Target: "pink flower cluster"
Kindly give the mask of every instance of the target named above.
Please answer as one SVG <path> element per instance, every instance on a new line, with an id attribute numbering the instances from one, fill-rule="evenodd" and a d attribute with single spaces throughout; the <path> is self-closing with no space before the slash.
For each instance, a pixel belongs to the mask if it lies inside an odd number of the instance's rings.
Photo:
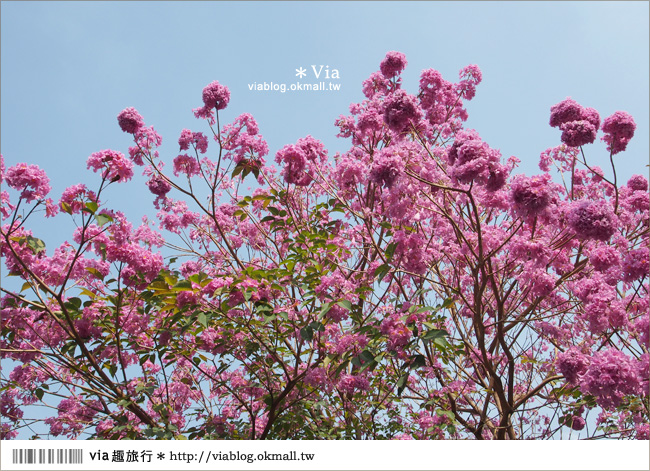
<path id="1" fill-rule="evenodd" d="M 413 127 L 416 127 L 421 117 L 420 109 L 418 105 L 417 100 L 414 96 L 410 95 L 400 88 L 388 96 L 385 102 L 384 121 L 389 128 L 397 134 L 401 134 L 408 131 Z"/>
<path id="2" fill-rule="evenodd" d="M 469 183 L 474 182 L 482 184 L 490 191 L 496 191 L 505 185 L 507 174 L 507 169 L 500 162 L 501 155 L 499 151 L 491 148 L 483 141 L 475 130 L 463 130 L 457 134 L 454 142 L 448 151 L 447 157 L 450 165 L 450 174 L 458 181 L 462 183 Z"/>
<path id="3" fill-rule="evenodd" d="M 227 150 L 226 157 L 231 159 L 237 164 L 245 160 L 257 162 L 259 166 L 263 165 L 264 161 L 263 157 L 268 154 L 269 150 L 267 143 L 259 133 L 259 128 L 257 123 L 253 116 L 248 113 L 244 113 L 237 117 L 234 122 L 225 126 L 222 133 L 222 145 L 223 149 Z"/>
<path id="4" fill-rule="evenodd" d="M 224 110 L 228 104 L 230 97 L 230 93 L 227 87 L 222 85 L 217 81 L 213 81 L 203 89 L 202 96 L 204 104 L 206 108 L 215 108 L 218 110 Z"/>
<path id="5" fill-rule="evenodd" d="M 44 171 L 40 169 L 37 165 L 29 165 L 25 163 L 20 163 L 11 167 L 4 172 L 4 177 L 8 185 L 12 188 L 21 192 L 20 197 L 24 199 L 27 203 L 35 200 L 42 200 L 50 192 L 51 188 L 49 184 L 49 179 Z"/>
<path id="6" fill-rule="evenodd" d="M 575 346 L 565 352 L 558 355 L 556 364 L 559 370 L 571 384 L 578 386 L 586 393 L 595 396 L 599 405 L 606 409 L 614 408 L 619 405 L 623 397 L 629 395 L 642 394 L 645 382 L 647 385 L 647 376 L 645 362 L 632 359 L 619 350 L 612 348 L 600 351 L 591 357 L 579 351 Z"/>
<path id="7" fill-rule="evenodd" d="M 311 136 L 307 136 L 298 140 L 295 145 L 288 145 L 277 152 L 275 159 L 277 163 L 283 163 L 284 167 L 282 174 L 287 183 L 299 186 L 306 186 L 310 184 L 314 177 L 314 171 L 317 165 L 319 167 L 327 161 L 327 152 L 322 143 Z"/>
<path id="8" fill-rule="evenodd" d="M 468 115 L 463 106 L 462 98 L 469 100 L 474 97 L 476 85 L 481 81 L 482 75 L 480 69 L 474 65 L 470 65 L 460 71 L 461 82 L 456 85 L 444 79 L 439 71 L 432 69 L 425 70 L 421 73 L 419 98 L 421 106 L 425 113 L 425 118 L 435 131 L 440 133 L 444 138 L 448 138 L 462 129 L 462 122 L 467 120 Z"/>
<path id="9" fill-rule="evenodd" d="M 394 313 L 386 317 L 385 317 L 380 326 L 381 333 L 388 337 L 388 350 L 399 350 L 406 346 L 413 336 L 413 332 L 409 329 L 401 318 L 402 314 L 398 313 Z"/>
<path id="10" fill-rule="evenodd" d="M 388 188 L 392 187 L 395 182 L 403 171 L 405 165 L 403 161 L 398 148 L 387 147 L 375 154 L 375 159 L 369 174 L 368 179 L 379 186 L 383 186 Z"/>
<path id="11" fill-rule="evenodd" d="M 568 215 L 568 222 L 578 237 L 585 239 L 594 239 L 607 242 L 616 231 L 617 224 L 616 217 L 610 204 L 605 201 L 593 201 L 585 200 L 574 203 Z"/>
<path id="12" fill-rule="evenodd" d="M 147 181 L 147 185 L 150 191 L 155 195 L 159 197 L 164 197 L 171 189 L 171 184 L 163 177 L 158 175 L 154 175 Z"/>
<path id="13" fill-rule="evenodd" d="M 589 367 L 581 379 L 581 387 L 587 393 L 596 396 L 599 404 L 605 408 L 616 407 L 624 396 L 641 394 L 641 372 L 639 368 L 639 364 L 617 349 L 611 348 L 596 353 L 591 359 Z"/>
<path id="14" fill-rule="evenodd" d="M 76 184 L 78 185 L 73 185 L 65 189 L 59 201 L 59 205 L 66 204 L 70 209 L 72 214 L 79 214 L 88 202 L 92 202 L 99 203 L 94 192 L 88 190 L 84 184 Z"/>
<path id="15" fill-rule="evenodd" d="M 380 68 L 381 72 L 386 79 L 392 79 L 404 70 L 408 63 L 404 54 L 396 51 L 389 51 L 384 59 L 380 64 Z"/>
<path id="16" fill-rule="evenodd" d="M 109 181 L 117 181 L 124 182 L 130 180 L 133 176 L 133 163 L 120 152 L 111 150 L 102 150 L 102 151 L 94 153 L 87 159 L 87 168 L 96 172 L 100 171 L 103 178 Z"/>
<path id="17" fill-rule="evenodd" d="M 52 417 L 44 420 L 50 427 L 50 431 L 53 436 L 57 436 L 65 434 L 70 439 L 76 438 L 91 422 L 98 412 L 102 410 L 102 404 L 98 401 L 93 401 L 87 405 L 83 403 L 77 398 L 74 397 L 62 399 L 58 406 L 58 417 Z"/>
<path id="18" fill-rule="evenodd" d="M 179 176 L 180 174 L 184 174 L 190 177 L 199 175 L 201 171 L 201 167 L 200 163 L 196 157 L 193 157 L 187 154 L 181 154 L 174 158 L 173 163 L 173 172 L 175 176 Z"/>
<path id="19" fill-rule="evenodd" d="M 597 111 L 592 108 L 584 108 L 574 100 L 568 98 L 563 101 L 551 107 L 551 112 L 550 125 L 553 127 L 559 127 L 563 132 L 561 138 L 562 142 L 573 147 L 578 147 L 595 141 L 596 135 L 600 125 L 600 117 Z"/>
<path id="20" fill-rule="evenodd" d="M 217 81 L 213 81 L 203 89 L 202 96 L 204 106 L 193 110 L 196 117 L 206 119 L 210 124 L 214 124 L 216 122 L 214 117 L 213 110 L 222 110 L 226 108 L 230 99 L 230 92 L 228 88 L 222 85 Z"/>
<path id="21" fill-rule="evenodd" d="M 632 116 L 625 112 L 621 111 L 617 111 L 612 115 L 605 119 L 603 123 L 603 129 L 604 135 L 602 140 L 606 142 L 608 146 L 607 148 L 612 154 L 616 154 L 625 150 L 627 145 L 634 135 L 636 124 Z"/>
<path id="22" fill-rule="evenodd" d="M 510 183 L 511 192 L 510 197 L 513 211 L 522 217 L 536 216 L 543 212 L 551 203 L 553 197 L 553 193 L 550 186 L 551 177 L 548 173 L 538 176 L 528 177 L 524 175 L 518 175 L 513 178 Z"/>
<path id="23" fill-rule="evenodd" d="M 125 109 L 119 113 L 117 118 L 120 128 L 125 132 L 130 134 L 134 134 L 138 132 L 144 125 L 144 120 L 137 110 L 133 106 Z"/>
<path id="24" fill-rule="evenodd" d="M 204 134 L 199 132 L 195 133 L 187 129 L 183 129 L 179 138 L 178 142 L 181 150 L 189 150 L 190 145 L 194 146 L 197 151 L 203 154 L 207 152 L 208 144 L 208 139 Z"/>
<path id="25" fill-rule="evenodd" d="M 342 374 L 337 384 L 338 389 L 343 393 L 352 394 L 357 390 L 362 391 L 366 391 L 370 388 L 370 384 L 367 378 L 361 375 L 352 375 L 345 373 L 347 374 Z"/>
<path id="26" fill-rule="evenodd" d="M 628 253 L 622 263 L 623 276 L 622 281 L 631 282 L 646 276 L 649 276 L 650 272 L 650 252 L 647 246 L 639 249 L 633 250 Z"/>

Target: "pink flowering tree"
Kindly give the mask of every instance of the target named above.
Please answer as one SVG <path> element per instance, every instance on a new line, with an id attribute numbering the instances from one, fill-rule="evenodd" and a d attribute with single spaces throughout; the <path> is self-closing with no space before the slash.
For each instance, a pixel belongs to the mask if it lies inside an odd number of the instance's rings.
<path id="1" fill-rule="evenodd" d="M 624 184 L 617 181 L 615 163 L 635 133 L 634 119 L 620 110 L 601 122 L 598 112 L 568 99 L 551 108 L 550 125 L 559 129 L 558 146 L 541 152 L 538 175 L 519 174 L 515 156 L 506 160 L 474 130 L 465 128 L 465 103 L 473 98 L 482 74 L 477 66 L 464 67 L 456 84 L 432 69 L 423 71 L 415 95 L 402 88 L 400 75 L 407 63 L 402 53 L 390 52 L 363 86 L 364 99 L 336 121 L 340 137 L 350 140 L 350 150 L 332 157 L 318 139 L 309 135 L 275 153 L 276 168 L 266 160 L 269 150 L 252 115 L 243 114 L 222 126 L 231 93 L 216 81 L 203 89 L 203 106 L 194 110 L 203 131 L 182 130 L 178 156 L 164 160 L 157 151 L 162 137 L 132 107 L 120 112 L 117 124 L 134 138 L 128 154 L 108 149 L 90 155 L 86 164 L 97 176 L 65 190 L 57 201 L 49 198 L 48 176 L 34 165 L 19 164 L 2 171 L 2 182 L 14 192 L 2 191 L 1 251 L 7 273 L 20 279 L 17 289 L 2 288 L 1 357 L 13 367 L 2 378 L 2 438 L 14 438 L 21 429 L 42 420 L 53 436 L 106 438 L 357 439 L 539 439 L 577 437 L 648 438 L 648 346 L 649 196 L 647 179 L 637 174 Z M 142 166 L 158 217 L 136 226 L 101 200 L 116 185 L 127 185 L 135 166 Z M 27 224 L 40 213 L 46 217 L 72 218 L 77 226 L 68 242 L 50 251 L 41 234 L 34 234 Z M 588 164 L 587 153 L 601 131 L 613 165 L 606 171 Z M 50 412 L 41 420 L 25 415 L 38 404 Z"/>

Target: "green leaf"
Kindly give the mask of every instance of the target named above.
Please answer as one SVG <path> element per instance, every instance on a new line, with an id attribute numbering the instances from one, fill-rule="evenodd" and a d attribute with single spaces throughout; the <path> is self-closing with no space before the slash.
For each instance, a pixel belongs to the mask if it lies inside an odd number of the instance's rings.
<path id="1" fill-rule="evenodd" d="M 420 368 L 426 366 L 426 360 L 424 356 L 425 355 L 418 354 L 412 356 L 410 365 L 409 365 L 411 369 L 415 369 Z"/>
<path id="2" fill-rule="evenodd" d="M 387 247 L 385 253 L 386 257 L 388 261 L 392 260 L 395 250 L 397 246 L 397 243 L 390 243 Z"/>
<path id="3" fill-rule="evenodd" d="M 32 250 L 35 254 L 38 254 L 46 249 L 45 243 L 42 240 L 29 235 L 26 238 L 27 244 Z"/>
<path id="4" fill-rule="evenodd" d="M 315 331 L 321 332 L 325 330 L 325 326 L 322 323 L 318 322 L 313 322 L 309 324 L 309 327 Z"/>
<path id="5" fill-rule="evenodd" d="M 318 319 L 322 319 L 327 313 L 331 308 L 331 303 L 327 302 L 329 303 L 322 304 L 321 309 L 318 315 Z"/>
<path id="6" fill-rule="evenodd" d="M 70 309 L 71 308 L 74 310 L 78 310 L 80 309 L 82 305 L 82 301 L 78 298 L 77 297 L 73 297 L 68 299 L 66 303 L 64 304 L 66 308 Z"/>
<path id="7" fill-rule="evenodd" d="M 426 332 L 421 338 L 426 341 L 434 341 L 437 339 L 443 338 L 447 336 L 448 334 L 446 330 L 440 329 L 430 329 L 432 330 L 427 330 Z"/>
<path id="8" fill-rule="evenodd" d="M 406 386 L 408 379 L 409 375 L 408 373 L 404 373 L 399 379 L 397 383 L 396 384 L 398 395 L 400 397 Z"/>
<path id="9" fill-rule="evenodd" d="M 310 326 L 305 326 L 307 327 L 303 327 L 300 331 L 300 334 L 303 339 L 307 341 L 312 341 L 313 339 L 313 328 Z"/>
<path id="10" fill-rule="evenodd" d="M 97 278 L 101 280 L 103 280 L 104 276 L 100 271 L 93 267 L 86 267 L 86 271 L 87 271 L 93 275 Z"/>
<path id="11" fill-rule="evenodd" d="M 441 307 L 443 309 L 451 307 L 454 303 L 454 300 L 451 298 L 446 298 Z"/>
<path id="12" fill-rule="evenodd" d="M 97 211 L 98 207 L 98 204 L 95 202 L 89 202 L 85 204 L 86 209 L 92 214 L 93 214 Z"/>
<path id="13" fill-rule="evenodd" d="M 389 272 L 390 268 L 391 267 L 387 264 L 382 264 L 382 265 L 378 267 L 375 271 L 375 275 L 378 279 L 379 282 L 381 282 L 384 276 Z"/>
<path id="14" fill-rule="evenodd" d="M 244 166 L 240 164 L 238 164 L 234 169 L 231 175 L 231 178 L 233 178 L 238 175 L 244 170 Z"/>
<path id="15" fill-rule="evenodd" d="M 187 280 L 181 280 L 172 286 L 172 290 L 179 291 L 185 291 L 192 290 L 192 285 L 191 281 Z"/>
<path id="16" fill-rule="evenodd" d="M 358 356 L 366 363 L 370 362 L 375 361 L 375 357 L 370 351 L 366 350 L 365 350 Z"/>
<path id="17" fill-rule="evenodd" d="M 197 319 L 198 322 L 205 327 L 207 327 L 208 323 L 208 320 L 206 314 L 203 312 L 199 312 Z"/>
<path id="18" fill-rule="evenodd" d="M 44 393 L 43 389 L 39 388 L 35 390 L 34 393 L 39 400 L 42 401 L 44 394 Z"/>
<path id="19" fill-rule="evenodd" d="M 342 307 L 347 310 L 351 310 L 352 308 L 351 302 L 348 300 L 341 300 L 342 301 L 338 301 L 336 304 Z"/>
<path id="20" fill-rule="evenodd" d="M 246 354 L 250 356 L 251 355 L 258 350 L 259 350 L 259 346 L 258 344 L 254 342 L 251 342 L 246 345 Z"/>
<path id="21" fill-rule="evenodd" d="M 68 214 L 72 214 L 72 210 L 71 206 L 67 203 L 65 202 L 61 202 L 61 207 L 62 211 Z"/>
<path id="22" fill-rule="evenodd" d="M 108 223 L 112 223 L 114 220 L 110 215 L 101 213 L 103 214 L 96 214 L 95 217 L 97 223 L 100 227 L 103 226 Z"/>

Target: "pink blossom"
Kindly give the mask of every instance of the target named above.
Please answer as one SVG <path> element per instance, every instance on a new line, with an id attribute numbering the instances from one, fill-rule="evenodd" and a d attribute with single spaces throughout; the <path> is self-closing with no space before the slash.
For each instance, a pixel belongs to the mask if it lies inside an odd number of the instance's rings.
<path id="1" fill-rule="evenodd" d="M 349 315 L 349 311 L 346 309 L 337 305 L 332 305 L 326 315 L 328 318 L 337 323 L 348 319 Z"/>
<path id="2" fill-rule="evenodd" d="M 638 371 L 635 362 L 623 353 L 615 349 L 612 348 L 595 353 L 587 370 L 580 380 L 581 388 L 586 392 L 595 396 L 599 405 L 606 409 L 617 407 L 624 395 L 631 395 L 640 393 L 641 385 Z"/>
<path id="3" fill-rule="evenodd" d="M 647 312 L 637 318 L 634 324 L 634 329 L 639 336 L 639 340 L 646 348 L 650 347 L 650 314 Z"/>
<path id="4" fill-rule="evenodd" d="M 182 291 L 177 294 L 176 299 L 176 307 L 181 308 L 187 306 L 194 306 L 197 302 L 197 298 L 194 292 L 188 291 Z"/>
<path id="5" fill-rule="evenodd" d="M 142 126 L 134 135 L 137 146 L 129 147 L 129 156 L 136 165 L 144 165 L 143 158 L 154 158 L 158 156 L 158 152 L 152 149 L 154 149 L 162 144 L 162 137 L 154 130 L 153 126 L 147 127 Z"/>
<path id="6" fill-rule="evenodd" d="M 406 93 L 403 89 L 399 89 L 387 98 L 385 102 L 384 121 L 390 129 L 397 133 L 402 133 L 409 130 L 411 126 L 416 126 L 420 120 L 421 114 L 415 97 Z"/>
<path id="7" fill-rule="evenodd" d="M 569 224 L 573 229 L 578 237 L 585 239 L 594 239 L 603 241 L 607 241 L 616 231 L 616 217 L 610 205 L 605 200 L 597 201 L 591 201 L 585 200 L 574 203 L 568 217 Z"/>
<path id="8" fill-rule="evenodd" d="M 624 111 L 618 111 L 604 120 L 602 129 L 605 134 L 602 139 L 608 144 L 607 148 L 612 154 L 616 154 L 625 150 L 629 141 L 633 138 L 636 127 L 633 117 Z"/>
<path id="9" fill-rule="evenodd" d="M 195 176 L 200 174 L 200 165 L 196 158 L 190 156 L 186 154 L 181 154 L 174 158 L 173 165 L 174 171 L 174 175 L 178 176 L 182 173 L 187 175 L 189 177 Z"/>
<path id="10" fill-rule="evenodd" d="M 505 170 L 500 163 L 500 154 L 497 150 L 491 149 L 487 143 L 483 142 L 477 132 L 473 130 L 463 130 L 457 134 L 454 142 L 448 152 L 448 159 L 451 168 L 450 173 L 457 180 L 462 183 L 469 183 L 473 181 L 490 185 L 489 191 L 495 191 L 505 184 Z"/>
<path id="11" fill-rule="evenodd" d="M 306 138 L 299 139 L 295 145 L 287 145 L 277 152 L 275 160 L 279 163 L 284 163 L 284 168 L 282 173 L 287 183 L 299 186 L 307 186 L 313 180 L 313 167 L 316 165 L 322 165 L 327 159 L 327 152 L 321 142 L 308 135 Z"/>
<path id="12" fill-rule="evenodd" d="M 634 175 L 627 181 L 627 186 L 631 189 L 637 191 L 648 191 L 648 180 L 644 176 L 640 175 Z"/>
<path id="13" fill-rule="evenodd" d="M 522 216 L 536 216 L 545 210 L 552 201 L 552 197 L 550 185 L 551 178 L 549 174 L 545 174 L 540 176 L 527 177 L 524 175 L 517 175 L 511 181 L 511 191 L 510 196 L 513 210 L 518 214 Z"/>
<path id="14" fill-rule="evenodd" d="M 575 121 L 567 122 L 560 125 L 560 129 L 563 131 L 561 137 L 562 142 L 570 146 L 577 147 L 594 142 L 596 138 L 597 130 L 592 123 L 586 120 L 579 120 Z"/>
<path id="15" fill-rule="evenodd" d="M 1 203 L 0 201 L 0 214 L 2 217 L 2 219 L 6 219 L 10 217 L 11 213 L 14 211 L 15 207 L 11 204 L 9 194 L 7 191 L 2 191 L 0 194 Z"/>
<path id="16" fill-rule="evenodd" d="M 598 131 L 600 127 L 600 116 L 598 112 L 593 108 L 587 107 L 582 109 L 582 114 L 581 112 L 582 119 L 588 121 L 595 129 L 595 131 Z"/>
<path id="17" fill-rule="evenodd" d="M 102 150 L 102 151 L 94 153 L 87 159 L 87 168 L 91 169 L 95 172 L 102 171 L 102 178 L 111 181 L 120 181 L 122 182 L 130 180 L 133 176 L 133 163 L 120 152 L 109 150 Z"/>
<path id="18" fill-rule="evenodd" d="M 147 183 L 149 190 L 155 195 L 162 197 L 166 195 L 171 189 L 171 184 L 164 178 L 162 176 L 154 175 L 149 180 Z"/>
<path id="19" fill-rule="evenodd" d="M 648 275 L 650 271 L 650 252 L 646 246 L 644 248 L 633 250 L 628 253 L 622 263 L 623 275 L 623 280 L 627 282 L 631 282 Z"/>
<path id="20" fill-rule="evenodd" d="M 305 376 L 304 382 L 310 386 L 317 388 L 323 387 L 329 383 L 329 380 L 325 368 L 321 367 L 315 368 L 309 368 Z"/>
<path id="21" fill-rule="evenodd" d="M 25 163 L 19 163 L 6 170 L 5 174 L 5 178 L 9 186 L 14 189 L 21 192 L 21 196 L 25 201 L 30 202 L 36 199 L 44 199 L 46 195 L 50 192 L 51 188 L 49 184 L 49 179 L 44 171 L 40 169 L 37 165 L 28 165 Z"/>
<path id="22" fill-rule="evenodd" d="M 368 339 L 365 334 L 346 334 L 340 337 L 337 341 L 332 351 L 338 354 L 343 354 L 349 351 L 353 351 L 356 353 L 358 353 L 365 348 L 368 343 Z"/>
<path id="23" fill-rule="evenodd" d="M 346 190 L 352 190 L 367 179 L 367 167 L 357 160 L 347 155 L 343 155 L 338 161 L 334 173 L 335 180 L 341 189 Z"/>
<path id="24" fill-rule="evenodd" d="M 583 430 L 586 424 L 586 422 L 582 417 L 576 416 L 574 416 L 569 419 L 570 421 L 570 425 L 572 429 L 578 431 Z"/>
<path id="25" fill-rule="evenodd" d="M 386 79 L 382 73 L 378 72 L 374 72 L 371 76 L 362 83 L 362 90 L 364 95 L 368 98 L 372 98 L 376 95 L 384 95 L 388 92 L 390 81 Z"/>
<path id="26" fill-rule="evenodd" d="M 227 87 L 222 85 L 217 81 L 213 81 L 203 89 L 202 96 L 204 104 L 207 109 L 215 108 L 219 110 L 225 109 L 228 104 L 230 97 L 230 93 Z"/>
<path id="27" fill-rule="evenodd" d="M 360 375 L 342 374 L 337 385 L 338 389 L 343 393 L 353 394 L 355 390 L 366 391 L 369 389 L 370 385 L 368 380 L 364 377 Z"/>
<path id="28" fill-rule="evenodd" d="M 482 73 L 479 67 L 473 63 L 460 70 L 459 74 L 461 81 L 459 84 L 459 89 L 466 100 L 471 100 L 475 95 L 475 88 L 482 80 Z"/>
<path id="29" fill-rule="evenodd" d="M 389 79 L 393 78 L 403 71 L 407 65 L 406 56 L 402 53 L 395 51 L 391 51 L 386 54 L 386 56 L 380 64 L 380 69 L 385 78 Z"/>
<path id="30" fill-rule="evenodd" d="M 388 337 L 388 346 L 389 350 L 395 350 L 405 346 L 409 342 L 413 335 L 411 331 L 400 318 L 401 317 L 399 313 L 394 313 L 383 320 L 380 326 L 380 332 Z"/>
<path id="31" fill-rule="evenodd" d="M 117 117 L 118 123 L 121 129 L 125 132 L 132 134 L 134 134 L 145 125 L 144 121 L 142 117 L 135 108 L 129 107 L 120 112 Z"/>
<path id="32" fill-rule="evenodd" d="M 97 198 L 94 192 L 88 190 L 84 184 L 76 184 L 65 189 L 59 202 L 59 205 L 66 204 L 70 209 L 72 214 L 79 214 L 88 202 L 93 202 L 98 203 Z"/>
<path id="33" fill-rule="evenodd" d="M 391 188 L 404 169 L 404 164 L 400 155 L 391 148 L 388 148 L 381 151 L 377 154 L 369 175 L 369 180 L 374 182 L 379 186 Z"/>
<path id="34" fill-rule="evenodd" d="M 589 251 L 588 256 L 591 263 L 597 271 L 604 271 L 613 266 L 618 266 L 621 261 L 620 252 L 614 247 L 603 244 L 599 244 L 594 248 Z"/>
<path id="35" fill-rule="evenodd" d="M 558 127 L 563 124 L 568 122 L 577 121 L 583 119 L 583 107 L 574 100 L 569 97 L 561 102 L 551 107 L 551 115 L 549 123 L 551 127 Z"/>
<path id="36" fill-rule="evenodd" d="M 583 374 L 587 371 L 590 362 L 589 357 L 583 354 L 580 350 L 575 347 L 573 347 L 565 352 L 558 354 L 556 361 L 557 367 L 561 374 L 571 383 L 575 385 L 579 382 Z"/>
<path id="37" fill-rule="evenodd" d="M 207 152 L 208 144 L 208 140 L 206 136 L 199 132 L 195 133 L 187 129 L 183 129 L 179 138 L 178 142 L 181 150 L 189 150 L 190 145 L 195 146 L 198 151 L 203 154 Z"/>

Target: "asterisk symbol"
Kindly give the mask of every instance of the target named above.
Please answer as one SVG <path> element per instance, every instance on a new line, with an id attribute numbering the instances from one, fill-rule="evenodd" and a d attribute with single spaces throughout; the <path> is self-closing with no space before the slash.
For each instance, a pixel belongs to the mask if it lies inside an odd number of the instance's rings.
<path id="1" fill-rule="evenodd" d="M 161 452 L 157 454 L 157 459 L 160 460 L 164 460 L 165 458 L 165 453 Z"/>
<path id="2" fill-rule="evenodd" d="M 296 69 L 296 76 L 300 77 L 298 78 L 304 78 L 302 77 L 306 76 L 306 69 L 305 69 L 302 67 L 298 68 L 300 69 Z"/>

